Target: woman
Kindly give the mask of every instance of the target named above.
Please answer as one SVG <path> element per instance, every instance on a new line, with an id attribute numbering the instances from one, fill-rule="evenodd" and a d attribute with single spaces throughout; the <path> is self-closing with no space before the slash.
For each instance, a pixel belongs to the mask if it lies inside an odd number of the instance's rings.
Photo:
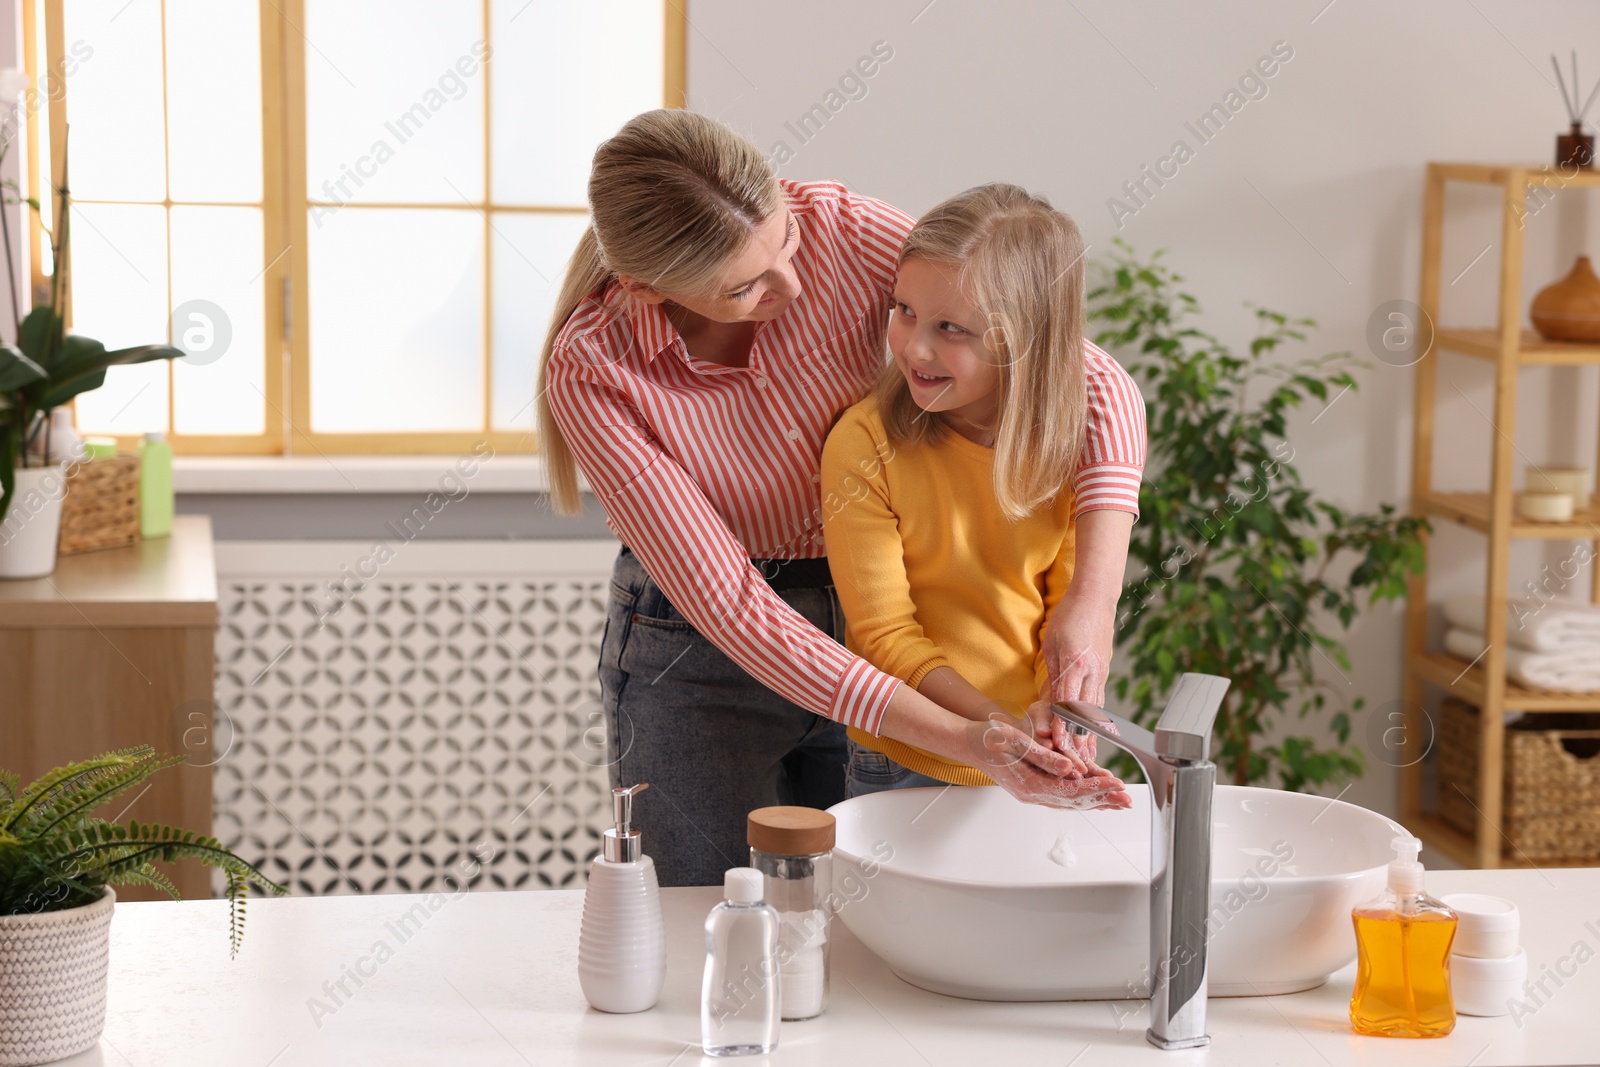
<path id="1" fill-rule="evenodd" d="M 691 112 L 665 109 L 639 115 L 597 151 L 589 185 L 592 224 L 573 255 L 547 336 L 539 376 L 541 444 L 557 511 L 578 511 L 578 466 L 606 509 L 608 523 L 626 546 L 616 563 L 600 666 L 613 784 L 649 781 L 636 809 L 663 885 L 717 884 L 724 869 L 747 862 L 743 831 L 748 810 L 777 802 L 825 807 L 843 798 L 846 724 L 978 766 L 1020 800 L 1074 805 L 1121 786 L 1114 778 L 1088 777 L 1076 753 L 1045 747 L 1007 721 L 976 722 L 954 714 L 848 652 L 823 549 L 822 508 L 846 488 L 820 485 L 821 446 L 836 416 L 867 394 L 880 372 L 898 251 L 913 221 L 898 210 L 830 183 L 781 183 L 755 147 L 720 124 Z M 1143 457 L 1142 406 L 1134 389 L 1117 424 L 1089 428 L 1089 462 L 1074 479 L 1080 503 L 1077 577 L 1049 625 L 1046 644 L 1055 696 L 1102 701 L 1115 607 Z"/>

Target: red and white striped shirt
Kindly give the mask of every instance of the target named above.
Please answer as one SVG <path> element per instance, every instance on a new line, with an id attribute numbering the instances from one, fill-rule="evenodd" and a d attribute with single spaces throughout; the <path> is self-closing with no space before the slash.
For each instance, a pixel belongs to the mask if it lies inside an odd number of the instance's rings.
<path id="1" fill-rule="evenodd" d="M 914 220 L 886 203 L 853 194 L 838 182 L 781 183 L 800 238 L 792 262 L 803 291 L 777 320 L 758 324 L 747 367 L 727 367 L 691 357 L 661 306 L 633 301 L 615 284 L 579 305 L 556 340 L 546 374 L 550 404 L 584 476 L 605 507 L 608 523 L 691 625 L 755 678 L 796 705 L 876 735 L 897 680 L 850 653 L 782 600 L 750 562 L 751 558 L 808 558 L 824 556 L 819 483 L 822 446 L 838 415 L 869 392 L 885 364 L 885 340 L 899 253 Z M 1132 379 L 1109 355 L 1087 344 L 1089 412 L 1085 453 L 1074 481 L 1078 514 L 1098 507 L 1138 512 L 1138 489 L 1146 446 L 1143 401 Z"/>

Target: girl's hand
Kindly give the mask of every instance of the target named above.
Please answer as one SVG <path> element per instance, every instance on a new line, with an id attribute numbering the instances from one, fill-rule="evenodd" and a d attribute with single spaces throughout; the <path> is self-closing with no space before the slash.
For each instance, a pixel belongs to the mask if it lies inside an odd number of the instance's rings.
<path id="1" fill-rule="evenodd" d="M 1056 766 L 1065 766 L 1071 769 L 1061 773 L 1062 777 L 1072 780 L 1091 777 L 1092 751 L 1086 758 L 1080 747 L 1070 743 L 1058 744 L 1046 718 L 1062 723 L 1050 710 L 1047 703 L 1040 701 L 1030 706 L 1025 717 L 1021 720 L 997 711 L 987 720 L 993 723 L 1015 729 L 1018 734 L 1031 733 L 1033 744 L 1052 755 L 1061 757 L 1061 761 L 1053 761 L 1049 766 L 1038 764 L 1048 770 Z"/>
<path id="2" fill-rule="evenodd" d="M 1132 801 L 1120 780 L 1100 768 L 1088 765 L 1089 774 L 1083 775 L 1077 769 L 1083 762 L 1074 756 L 1043 746 L 1007 720 L 997 719 L 986 722 L 971 722 L 966 731 L 972 765 L 981 769 L 1018 800 L 1052 807 L 1091 810 L 1126 808 Z"/>
<path id="3" fill-rule="evenodd" d="M 1051 710 L 1052 701 L 1040 700 L 1029 706 L 1026 713 L 1036 741 L 1057 751 L 1073 755 L 1088 765 L 1092 766 L 1097 754 L 1096 735 L 1089 732 L 1076 734 L 1072 732 L 1069 724 Z"/>

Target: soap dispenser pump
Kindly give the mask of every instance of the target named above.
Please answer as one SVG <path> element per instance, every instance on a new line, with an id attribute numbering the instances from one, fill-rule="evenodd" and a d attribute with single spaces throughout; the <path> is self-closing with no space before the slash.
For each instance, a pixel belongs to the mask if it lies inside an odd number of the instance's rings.
<path id="1" fill-rule="evenodd" d="M 613 790 L 614 827 L 603 831 L 602 853 L 593 861 L 586 890 L 580 931 L 578 961 L 580 985 L 588 1002 L 597 1010 L 615 1013 L 633 1013 L 653 1007 L 659 997 L 666 970 L 665 937 L 658 881 L 653 860 L 642 853 L 640 833 L 632 825 L 633 798 L 649 786 L 645 782 Z"/>
<path id="2" fill-rule="evenodd" d="M 1358 953 L 1358 971 L 1350 1005 L 1351 1026 L 1360 1034 L 1396 1037 L 1441 1037 L 1453 1031 L 1456 1022 L 1448 962 L 1458 923 L 1456 912 L 1423 892 L 1424 867 L 1417 859 L 1422 846 L 1416 838 L 1404 835 L 1393 840 L 1396 857 L 1388 866 L 1388 887 L 1380 896 L 1352 910 Z"/>

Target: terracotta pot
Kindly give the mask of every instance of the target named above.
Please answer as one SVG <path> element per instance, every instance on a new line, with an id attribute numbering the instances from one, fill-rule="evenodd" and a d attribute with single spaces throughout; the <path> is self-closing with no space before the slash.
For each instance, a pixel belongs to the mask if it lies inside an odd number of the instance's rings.
<path id="1" fill-rule="evenodd" d="M 1588 256 L 1579 256 L 1573 269 L 1568 276 L 1540 291 L 1532 303 L 1531 316 L 1534 326 L 1546 340 L 1557 341 L 1600 342 L 1600 279 L 1595 275 Z"/>

